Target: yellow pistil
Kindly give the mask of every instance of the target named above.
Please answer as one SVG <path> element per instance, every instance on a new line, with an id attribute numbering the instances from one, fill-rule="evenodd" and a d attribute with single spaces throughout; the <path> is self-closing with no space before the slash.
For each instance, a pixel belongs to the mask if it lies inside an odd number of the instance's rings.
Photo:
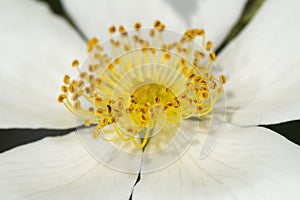
<path id="1" fill-rule="evenodd" d="M 205 31 L 201 29 L 191 29 L 186 31 L 179 41 L 175 41 L 169 44 L 164 42 L 163 35 L 166 26 L 156 19 L 153 28 L 148 31 L 148 39 L 142 37 L 142 25 L 138 21 L 133 27 L 135 31 L 134 35 L 129 34 L 123 26 L 111 26 L 108 30 L 110 35 L 119 33 L 121 37 L 109 40 L 112 52 L 116 58 L 111 58 L 105 51 L 104 47 L 100 45 L 97 38 L 93 38 L 88 41 L 87 52 L 92 52 L 94 62 L 88 63 L 86 72 L 79 69 L 79 60 L 73 60 L 72 65 L 79 73 L 78 79 L 71 79 L 70 75 L 65 75 L 63 79 L 64 84 L 61 88 L 62 93 L 58 97 L 57 101 L 64 104 L 66 108 L 82 121 L 84 125 L 94 127 L 93 138 L 100 137 L 105 140 L 113 142 L 118 140 L 131 142 L 136 148 L 144 148 L 149 141 L 151 136 L 158 127 L 163 127 L 165 123 L 178 123 L 183 119 L 194 117 L 199 118 L 208 114 L 212 111 L 214 103 L 219 99 L 223 91 L 223 86 L 226 82 L 226 77 L 221 75 L 217 78 L 210 72 L 217 58 L 212 49 L 214 43 L 205 40 Z M 194 41 L 198 37 L 202 38 L 201 49 L 194 48 Z M 139 67 L 147 64 L 153 66 L 140 70 Z M 122 78 L 125 74 L 129 76 L 126 80 Z M 164 66 L 171 68 L 164 71 Z M 159 134 L 168 134 L 166 131 Z M 122 52 L 124 56 L 118 57 Z M 205 66 L 202 61 L 206 61 Z"/>
<path id="2" fill-rule="evenodd" d="M 140 127 L 145 127 L 152 126 L 156 119 L 155 115 L 158 109 L 162 109 L 166 108 L 166 114 L 168 118 L 179 115 L 181 111 L 179 106 L 176 107 L 176 95 L 169 89 L 161 85 L 153 83 L 150 83 L 138 88 L 132 95 L 132 100 L 129 106 L 130 111 L 131 109 L 130 115 L 131 119 Z M 153 107 L 153 109 L 150 108 Z"/>

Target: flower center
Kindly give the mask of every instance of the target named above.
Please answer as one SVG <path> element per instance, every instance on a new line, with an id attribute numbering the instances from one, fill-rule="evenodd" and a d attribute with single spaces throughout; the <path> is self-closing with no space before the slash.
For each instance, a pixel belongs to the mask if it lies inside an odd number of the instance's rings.
<path id="1" fill-rule="evenodd" d="M 151 138 L 157 134 L 170 135 L 169 126 L 177 127 L 181 120 L 193 117 L 199 118 L 208 114 L 212 111 L 214 104 L 224 91 L 222 86 L 226 81 L 225 75 L 220 75 L 217 79 L 212 71 L 212 67 L 217 58 L 212 49 L 212 41 L 205 42 L 205 34 L 203 29 L 193 29 L 186 31 L 184 35 L 176 41 L 168 42 L 164 40 L 165 25 L 156 20 L 154 28 L 142 30 L 140 22 L 135 24 L 135 31 L 127 32 L 123 26 L 119 26 L 119 35 L 110 39 L 108 45 L 99 45 L 96 38 L 89 40 L 88 47 L 89 57 L 79 70 L 79 63 L 76 59 L 71 65 L 78 70 L 79 78 L 71 80 L 70 75 L 65 75 L 64 84 L 61 89 L 63 93 L 58 98 L 58 103 L 64 103 L 65 107 L 77 117 L 82 120 L 85 126 L 94 126 L 93 138 L 99 137 L 107 141 L 130 141 L 136 148 L 144 148 Z M 197 48 L 194 43 L 196 38 L 202 38 L 201 48 Z M 110 34 L 115 34 L 116 29 L 113 25 L 109 30 Z"/>
<path id="2" fill-rule="evenodd" d="M 139 126 L 144 127 L 142 126 L 152 127 L 156 118 L 159 118 L 162 114 L 162 112 L 166 112 L 167 120 L 172 121 L 172 119 L 180 117 L 180 105 L 175 94 L 168 88 L 162 85 L 154 83 L 149 83 L 151 84 L 146 84 L 138 88 L 131 96 L 131 103 L 129 107 L 131 119 Z"/>

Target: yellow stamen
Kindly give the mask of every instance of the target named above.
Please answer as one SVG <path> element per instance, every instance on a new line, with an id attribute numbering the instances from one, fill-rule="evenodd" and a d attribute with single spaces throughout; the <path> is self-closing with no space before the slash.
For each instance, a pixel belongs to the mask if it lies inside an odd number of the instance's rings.
<path id="1" fill-rule="evenodd" d="M 63 79 L 63 81 L 65 84 L 69 84 L 70 78 L 70 76 L 69 75 L 65 75 Z"/>
<path id="2" fill-rule="evenodd" d="M 134 24 L 134 36 L 121 25 L 117 28 L 112 25 L 108 30 L 111 35 L 119 33 L 121 37 L 109 40 L 113 55 L 124 55 L 113 59 L 105 53 L 104 46 L 99 45 L 98 38 L 93 38 L 88 41 L 87 48 L 88 53 L 94 49 L 92 56 L 95 62 L 87 63 L 87 71 L 82 71 L 79 67 L 79 60 L 74 60 L 71 65 L 79 72 L 79 78 L 71 80 L 70 75 L 65 75 L 63 79 L 64 84 L 61 88 L 62 93 L 58 96 L 57 101 L 64 104 L 66 108 L 82 121 L 85 126 L 95 126 L 93 138 L 99 137 L 109 142 L 119 141 L 130 142 L 137 148 L 144 148 L 156 127 L 163 127 L 165 123 L 178 123 L 182 119 L 207 115 L 212 111 L 214 104 L 220 97 L 223 91 L 222 85 L 226 83 L 225 75 L 219 75 L 219 79 L 215 78 L 211 71 L 213 65 L 217 59 L 216 55 L 212 49 L 213 43 L 205 40 L 205 31 L 201 29 L 188 29 L 179 40 L 171 43 L 166 43 L 163 37 L 165 33 L 165 25 L 156 19 L 152 29 L 147 31 L 148 39 L 142 37 L 142 25 L 138 22 Z M 202 39 L 201 48 L 195 48 L 193 39 L 198 38 Z M 140 66 L 151 64 L 151 68 L 140 70 Z M 173 70 L 165 70 L 162 66 L 169 66 Z M 129 78 L 124 81 L 122 77 L 127 73 Z M 202 61 L 208 61 L 204 65 Z M 152 79 L 156 81 L 147 82 Z M 168 134 L 166 130 L 163 134 Z"/>
<path id="3" fill-rule="evenodd" d="M 214 61 L 212 62 L 216 61 L 216 56 L 214 52 L 213 52 L 209 54 L 209 56 L 211 60 L 212 61 Z"/>
<path id="4" fill-rule="evenodd" d="M 115 26 L 111 26 L 109 29 L 109 33 L 112 34 L 116 32 L 116 30 Z"/>
<path id="5" fill-rule="evenodd" d="M 137 22 L 134 26 L 135 30 L 139 30 L 141 27 L 141 23 Z"/>
<path id="6" fill-rule="evenodd" d="M 60 94 L 58 97 L 58 102 L 61 103 L 62 103 L 67 96 L 64 94 Z"/>
<path id="7" fill-rule="evenodd" d="M 87 48 L 87 52 L 89 53 L 98 45 L 98 41 L 99 42 L 97 38 L 91 38 L 88 42 Z"/>
<path id="8" fill-rule="evenodd" d="M 78 60 L 74 60 L 72 63 L 72 64 L 73 67 L 77 67 L 79 65 L 79 61 Z"/>
<path id="9" fill-rule="evenodd" d="M 210 41 L 208 41 L 205 48 L 207 51 L 210 51 L 212 46 L 212 42 Z"/>
<path id="10" fill-rule="evenodd" d="M 221 83 L 224 84 L 226 83 L 226 77 L 224 75 L 220 75 L 219 78 Z"/>

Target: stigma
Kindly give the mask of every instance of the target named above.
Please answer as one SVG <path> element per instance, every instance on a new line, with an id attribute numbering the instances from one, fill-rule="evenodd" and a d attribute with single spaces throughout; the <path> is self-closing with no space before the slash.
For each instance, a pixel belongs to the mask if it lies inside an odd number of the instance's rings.
<path id="1" fill-rule="evenodd" d="M 205 31 L 201 29 L 190 29 L 179 37 L 174 37 L 174 41 L 169 40 L 173 38 L 168 33 L 164 24 L 156 20 L 152 28 L 143 29 L 141 23 L 134 24 L 133 31 L 127 31 L 122 25 L 118 27 L 114 26 L 109 27 L 108 31 L 111 37 L 105 44 L 101 44 L 97 38 L 91 38 L 87 44 L 87 51 L 90 55 L 86 62 L 82 64 L 81 68 L 78 60 L 74 60 L 71 65 L 78 73 L 78 77 L 73 79 L 68 75 L 64 76 L 60 94 L 57 101 L 61 103 L 87 127 L 94 127 L 92 137 L 96 138 L 100 137 L 107 142 L 122 141 L 131 143 L 137 148 L 142 149 L 148 144 L 151 137 L 156 134 L 169 134 L 163 127 L 167 124 L 177 124 L 186 119 L 203 117 L 210 114 L 216 101 L 222 96 L 223 86 L 226 82 L 226 77 L 222 74 L 217 76 L 212 71 L 217 58 L 213 50 L 213 42 L 205 40 Z"/>

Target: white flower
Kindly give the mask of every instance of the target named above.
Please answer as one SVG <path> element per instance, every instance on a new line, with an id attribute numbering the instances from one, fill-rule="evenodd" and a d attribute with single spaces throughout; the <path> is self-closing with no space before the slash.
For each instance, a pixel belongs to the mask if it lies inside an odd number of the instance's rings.
<path id="1" fill-rule="evenodd" d="M 141 174 L 140 181 L 134 186 L 138 175 L 118 172 L 101 165 L 89 155 L 78 140 L 75 133 L 60 137 L 50 138 L 17 148 L 0 155 L 0 195 L 4 199 L 128 199 L 133 189 L 133 199 L 299 199 L 300 171 L 300 148 L 272 131 L 258 126 L 262 124 L 271 124 L 300 118 L 299 69 L 300 59 L 296 52 L 300 45 L 298 20 L 299 16 L 298 7 L 300 2 L 292 0 L 288 3 L 282 0 L 266 1 L 253 20 L 238 37 L 228 45 L 219 57 L 219 63 L 229 78 L 226 89 L 230 93 L 227 103 L 230 118 L 223 131 L 223 136 L 210 155 L 203 160 L 198 160 L 198 150 L 192 146 L 175 164 L 154 173 Z M 5 0 L 0 8 L 1 24 L 0 54 L 2 59 L 0 86 L 1 97 L 0 112 L 0 128 L 69 128 L 74 126 L 72 116 L 60 105 L 56 103 L 57 91 L 62 75 L 70 71 L 66 66 L 74 57 L 84 59 L 85 44 L 80 37 L 60 18 L 50 13 L 43 4 L 32 1 Z M 138 20 L 150 25 L 157 18 L 165 22 L 169 28 L 182 31 L 188 27 L 204 27 L 212 40 L 219 44 L 238 17 L 245 2 L 232 0 L 222 4 L 216 0 L 199 2 L 196 10 L 189 20 L 189 25 L 171 9 L 167 2 L 155 0 L 150 2 L 135 1 L 107 3 L 96 1 L 71 1 L 63 1 L 66 8 L 89 37 L 96 35 L 103 39 L 105 30 L 112 24 L 120 23 L 128 26 Z"/>

